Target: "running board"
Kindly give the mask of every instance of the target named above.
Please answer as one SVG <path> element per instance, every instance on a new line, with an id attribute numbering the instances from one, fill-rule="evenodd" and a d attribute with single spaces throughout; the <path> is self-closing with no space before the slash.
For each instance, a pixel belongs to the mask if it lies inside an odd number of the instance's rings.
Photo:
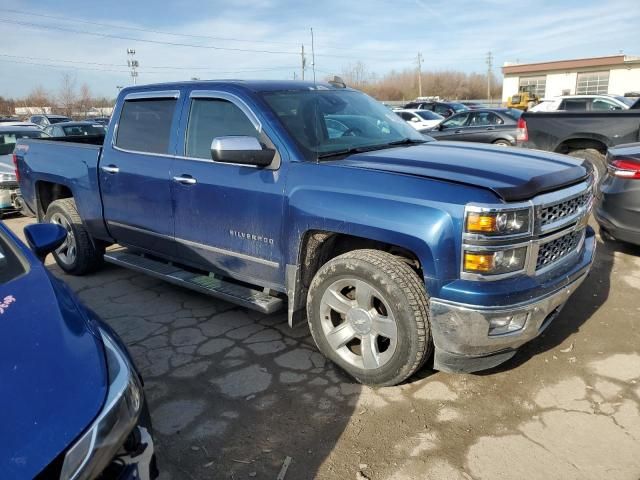
<path id="1" fill-rule="evenodd" d="M 134 270 L 166 281 L 170 283 L 190 289 L 267 314 L 273 313 L 281 309 L 284 304 L 283 299 L 268 294 L 262 291 L 229 282 L 212 275 L 204 275 L 190 272 L 172 264 L 156 260 L 124 250 L 107 251 L 103 257 L 106 262 Z"/>

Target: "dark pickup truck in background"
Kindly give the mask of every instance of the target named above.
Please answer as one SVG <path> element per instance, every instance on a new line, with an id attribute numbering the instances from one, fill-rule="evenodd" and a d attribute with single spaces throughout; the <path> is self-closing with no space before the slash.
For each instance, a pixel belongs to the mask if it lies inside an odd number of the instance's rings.
<path id="1" fill-rule="evenodd" d="M 622 144 L 640 141 L 640 105 L 637 101 L 631 109 L 624 111 L 596 112 L 525 112 L 519 120 L 517 141 L 519 146 L 530 148 L 566 154 L 574 157 L 586 159 L 597 167 L 602 179 L 606 171 L 606 165 L 605 158 L 608 148 Z"/>

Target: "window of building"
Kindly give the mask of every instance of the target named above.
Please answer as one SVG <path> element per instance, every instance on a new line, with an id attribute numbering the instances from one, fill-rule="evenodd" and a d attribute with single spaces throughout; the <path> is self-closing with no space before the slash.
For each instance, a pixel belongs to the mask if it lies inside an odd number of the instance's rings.
<path id="1" fill-rule="evenodd" d="M 577 73 L 576 95 L 597 94 L 608 94 L 609 75 L 609 71 L 604 71 L 602 72 L 593 72 Z"/>
<path id="2" fill-rule="evenodd" d="M 163 154 L 168 154 L 171 126 L 175 110 L 176 99 L 156 99 L 132 100 L 125 101 L 120 117 L 118 127 L 116 146 L 127 150 Z"/>
<path id="3" fill-rule="evenodd" d="M 546 90 L 546 76 L 536 76 L 534 77 L 520 77 L 519 82 L 519 91 L 528 91 L 540 97 L 544 97 Z"/>

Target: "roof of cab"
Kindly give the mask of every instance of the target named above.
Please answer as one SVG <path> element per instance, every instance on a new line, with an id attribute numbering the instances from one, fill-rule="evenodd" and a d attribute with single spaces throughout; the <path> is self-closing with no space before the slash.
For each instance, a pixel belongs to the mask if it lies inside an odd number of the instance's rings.
<path id="1" fill-rule="evenodd" d="M 235 86 L 259 93 L 264 92 L 306 90 L 342 90 L 346 89 L 326 82 L 301 81 L 293 80 L 234 80 L 205 80 L 174 82 L 152 84 L 140 85 L 127 87 L 121 91 L 128 93 L 139 91 L 176 89 L 187 86 L 189 87 L 206 89 L 218 86 Z"/>

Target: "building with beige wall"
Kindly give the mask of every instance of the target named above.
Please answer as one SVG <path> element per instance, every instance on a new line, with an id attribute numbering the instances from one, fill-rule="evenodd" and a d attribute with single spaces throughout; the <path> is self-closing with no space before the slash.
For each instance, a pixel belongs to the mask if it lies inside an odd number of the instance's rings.
<path id="1" fill-rule="evenodd" d="M 531 85 L 537 95 L 541 97 L 548 98 L 563 95 L 586 94 L 614 94 L 621 95 L 632 92 L 640 92 L 640 57 L 620 54 L 611 56 L 547 62 L 521 64 L 505 63 L 502 69 L 504 77 L 502 99 L 505 103 L 509 97 L 517 93 L 521 87 Z"/>

